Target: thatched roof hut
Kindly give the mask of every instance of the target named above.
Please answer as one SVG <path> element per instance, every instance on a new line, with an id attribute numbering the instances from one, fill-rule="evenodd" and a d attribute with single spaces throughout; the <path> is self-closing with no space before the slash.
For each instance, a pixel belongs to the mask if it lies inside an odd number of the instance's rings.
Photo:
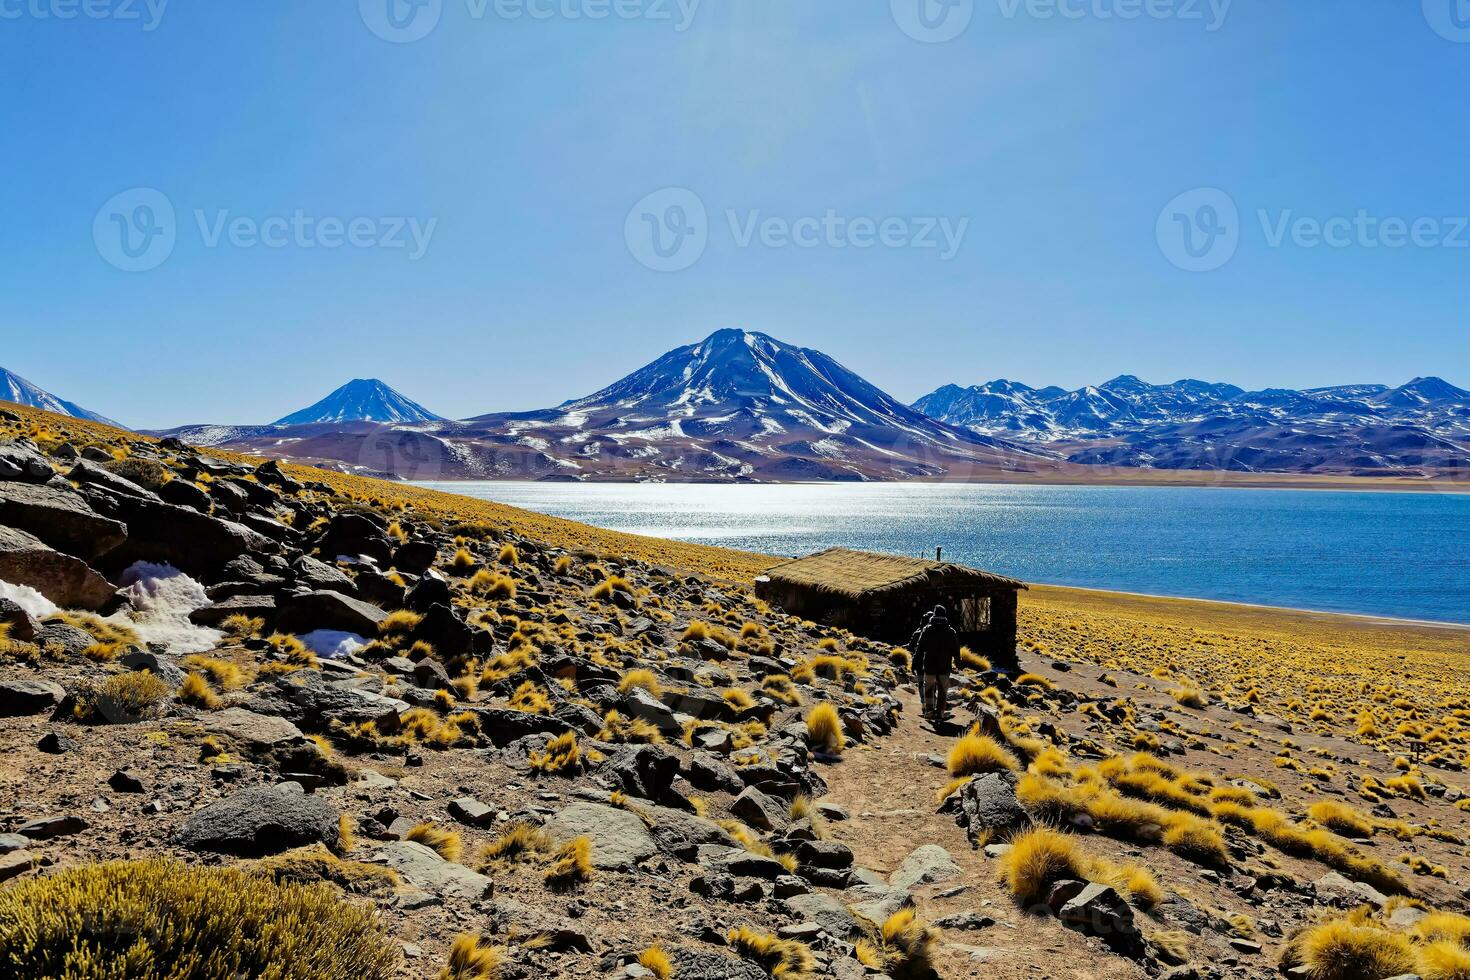
<path id="1" fill-rule="evenodd" d="M 757 595 L 792 614 L 847 629 L 888 643 L 905 644 L 925 613 L 943 603 L 963 641 L 977 651 L 1009 663 L 1015 652 L 1017 597 L 1026 584 L 1001 575 L 952 563 L 835 548 L 777 565 L 755 580 Z"/>

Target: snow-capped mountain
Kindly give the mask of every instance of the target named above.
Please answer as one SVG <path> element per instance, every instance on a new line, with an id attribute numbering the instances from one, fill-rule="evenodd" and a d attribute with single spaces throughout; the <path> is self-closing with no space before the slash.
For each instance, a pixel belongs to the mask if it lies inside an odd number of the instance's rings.
<path id="1" fill-rule="evenodd" d="M 364 471 L 393 473 L 409 478 L 516 478 L 721 481 L 894 479 L 1055 469 L 1053 454 L 950 426 L 911 409 L 819 351 L 796 347 L 760 333 L 729 329 L 677 349 L 595 393 L 540 411 L 486 415 L 460 422 L 403 425 L 315 424 L 274 430 L 227 444 L 233 447 Z"/>
<path id="2" fill-rule="evenodd" d="M 1232 385 L 1191 380 L 1156 386 L 1129 375 L 1070 392 L 1059 388 L 1035 389 L 1005 379 L 971 387 L 944 386 L 916 401 L 913 408 L 954 425 L 1060 451 L 1073 463 L 1188 469 L 1356 473 L 1423 472 L 1470 466 L 1470 393 L 1438 378 L 1418 378 L 1398 388 L 1377 384 L 1345 385 L 1304 390 L 1274 389 L 1247 391 Z"/>
<path id="3" fill-rule="evenodd" d="M 9 371 L 0 366 L 0 400 L 8 401 L 54 413 L 97 422 L 121 428 L 118 423 L 69 401 L 62 399 Z"/>
<path id="4" fill-rule="evenodd" d="M 379 380 L 373 379 L 355 379 L 337 389 L 317 403 L 276 421 L 273 425 L 282 426 L 359 421 L 387 423 L 404 423 L 442 421 L 442 417 L 432 413 Z"/>

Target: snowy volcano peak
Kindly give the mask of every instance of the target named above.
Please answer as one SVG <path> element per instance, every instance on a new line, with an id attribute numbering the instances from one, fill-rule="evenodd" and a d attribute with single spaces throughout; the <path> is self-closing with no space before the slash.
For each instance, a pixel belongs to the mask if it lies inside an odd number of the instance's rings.
<path id="1" fill-rule="evenodd" d="M 935 423 L 897 401 L 820 351 L 794 346 L 759 332 L 723 328 L 697 343 L 675 349 L 603 390 L 564 406 L 573 410 L 605 408 L 637 409 L 639 414 L 665 412 L 674 416 L 704 414 L 713 409 L 754 412 L 757 416 L 803 414 L 828 422 L 932 429 Z"/>
<path id="2" fill-rule="evenodd" d="M 434 414 L 377 379 L 354 379 L 311 406 L 281 419 L 272 424 L 282 426 L 359 421 L 386 423 L 406 423 L 440 421 L 442 417 Z"/>
<path id="3" fill-rule="evenodd" d="M 69 401 L 64 400 L 0 366 L 0 399 L 54 413 L 119 427 L 118 423 Z"/>

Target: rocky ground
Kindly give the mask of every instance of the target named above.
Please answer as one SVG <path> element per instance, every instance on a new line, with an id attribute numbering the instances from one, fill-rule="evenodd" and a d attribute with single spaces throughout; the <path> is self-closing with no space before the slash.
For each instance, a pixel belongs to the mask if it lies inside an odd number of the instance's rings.
<path id="1" fill-rule="evenodd" d="M 501 977 L 967 977 L 1245 977 L 1314 974 L 1288 954 L 1301 927 L 1361 906 L 1409 931 L 1433 908 L 1462 910 L 1469 876 L 1461 792 L 1443 770 L 1423 771 L 1246 705 L 1186 704 L 1163 678 L 1023 651 L 1024 677 L 1005 677 L 973 659 L 958 679 L 953 724 L 920 724 L 905 652 L 783 615 L 707 565 L 657 562 L 637 541 L 547 528 L 544 520 L 460 521 L 391 486 L 198 451 L 28 412 L 0 417 L 0 837 L 0 878 L 18 883 L 91 862 L 164 856 L 289 880 L 324 880 L 375 910 L 409 977 L 437 974 L 462 933 L 505 947 Z M 1057 827 L 1089 857 L 1038 872 L 1040 891 L 1018 900 L 1016 854 L 1033 826 Z M 1386 787 L 1368 800 L 1355 784 L 1309 775 L 1300 759 Z M 1355 809 L 1351 828 L 1310 807 L 1327 799 Z"/>

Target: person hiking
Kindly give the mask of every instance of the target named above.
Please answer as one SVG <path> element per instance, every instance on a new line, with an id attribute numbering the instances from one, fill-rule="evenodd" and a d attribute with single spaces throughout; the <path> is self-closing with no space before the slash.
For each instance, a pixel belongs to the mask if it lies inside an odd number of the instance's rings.
<path id="1" fill-rule="evenodd" d="M 917 644 L 916 659 L 922 671 L 922 699 L 924 711 L 936 725 L 947 715 L 947 698 L 950 675 L 959 657 L 960 647 L 958 635 L 948 621 L 947 611 L 943 605 L 936 605 L 927 626 L 923 628 Z"/>
<path id="2" fill-rule="evenodd" d="M 911 669 L 915 677 L 922 705 L 926 703 L 924 699 L 924 685 L 923 662 L 920 651 L 920 644 L 923 632 L 933 619 L 933 614 L 932 610 L 923 616 L 918 626 L 913 633 L 909 642 L 908 648 L 911 654 Z"/>

